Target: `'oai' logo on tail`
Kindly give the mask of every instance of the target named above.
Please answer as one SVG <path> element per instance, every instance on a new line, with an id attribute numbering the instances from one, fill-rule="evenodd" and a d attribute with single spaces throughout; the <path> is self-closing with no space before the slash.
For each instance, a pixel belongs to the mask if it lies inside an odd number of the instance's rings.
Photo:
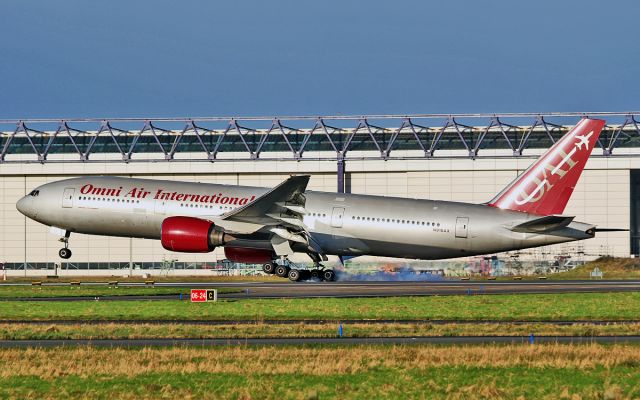
<path id="1" fill-rule="evenodd" d="M 524 181 L 518 196 L 514 200 L 517 205 L 522 205 L 528 203 L 533 203 L 539 201 L 547 191 L 551 189 L 553 185 L 568 173 L 578 162 L 571 158 L 578 150 L 589 149 L 589 140 L 593 134 L 591 130 L 587 135 L 575 135 L 576 141 L 571 149 L 567 154 L 563 149 L 559 148 L 556 153 L 547 158 L 547 162 L 542 164 L 532 176 L 530 180 Z M 561 158 L 555 163 L 554 163 L 557 158 Z M 553 179 L 553 183 L 549 181 Z M 550 177 L 547 173 L 550 172 Z M 532 184 L 534 185 L 531 189 Z"/>

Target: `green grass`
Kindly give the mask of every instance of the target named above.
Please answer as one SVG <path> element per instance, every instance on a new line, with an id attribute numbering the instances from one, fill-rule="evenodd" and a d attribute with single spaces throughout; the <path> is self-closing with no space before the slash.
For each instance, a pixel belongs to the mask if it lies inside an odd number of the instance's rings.
<path id="1" fill-rule="evenodd" d="M 53 297 L 83 297 L 90 296 L 94 297 L 109 296 L 156 295 L 174 295 L 177 297 L 182 293 L 184 298 L 189 299 L 190 289 L 186 288 L 148 287 L 116 287 L 111 288 L 106 285 L 100 286 L 81 286 L 10 286 L 0 287 L 0 300 L 8 298 L 30 298 Z M 217 293 L 236 293 L 241 291 L 241 289 L 233 288 L 219 288 Z"/>
<path id="2" fill-rule="evenodd" d="M 575 268 L 570 271 L 549 275 L 549 279 L 567 280 L 576 279 L 590 279 L 590 274 L 597 266 L 603 273 L 603 279 L 640 279 L 640 259 L 634 258 L 624 258 L 603 257 Z"/>
<path id="3" fill-rule="evenodd" d="M 640 347 L 629 345 L 547 345 L 393 346 L 243 346 L 188 348 L 103 349 L 86 347 L 39 349 L 0 349 L 0 398 L 94 398 L 101 399 L 126 398 L 214 398 L 251 399 L 275 398 L 282 399 L 336 398 L 354 399 L 391 398 L 506 399 L 528 398 L 532 399 L 585 398 L 601 399 L 636 398 L 640 395 L 640 381 L 638 374 Z"/>
<path id="4" fill-rule="evenodd" d="M 104 320 L 133 319 L 152 319 L 243 320 L 256 321 L 272 319 L 320 319 L 332 321 L 346 319 L 410 319 L 503 320 L 584 320 L 599 319 L 615 321 L 619 320 L 638 319 L 640 315 L 640 293 L 591 293 L 547 294 L 422 297 L 365 298 L 277 299 L 223 300 L 216 303 L 191 303 L 187 301 L 164 300 L 154 301 L 123 301 L 111 302 L 91 301 L 69 302 L 0 302 L 0 320 L 36 319 L 40 320 L 59 319 Z"/>
<path id="5" fill-rule="evenodd" d="M 188 295 L 190 289 L 151 287 L 125 287 L 111 288 L 105 285 L 103 286 L 36 286 L 10 286 L 0 287 L 0 299 L 5 298 L 25 298 L 42 297 L 105 296 L 140 295 L 174 295 L 178 296 L 179 294 Z"/>
<path id="6" fill-rule="evenodd" d="M 208 373 L 199 372 L 181 373 L 143 374 L 131 378 L 124 376 L 93 376 L 83 377 L 75 375 L 54 377 L 21 376 L 5 379 L 0 387 L 0 397 L 33 399 L 48 398 L 92 398 L 96 399 L 171 398 L 260 399 L 270 398 L 285 399 L 321 399 L 332 398 L 365 399 L 430 398 L 469 399 L 516 399 L 521 397 L 536 399 L 578 398 L 601 399 L 606 391 L 611 399 L 640 397 L 640 387 L 637 382 L 637 370 L 629 367 L 610 369 L 600 368 L 585 370 L 576 370 L 572 368 L 526 368 L 522 367 L 500 368 L 484 368 L 459 366 L 404 370 L 383 368 L 373 366 L 365 372 L 356 374 L 334 374 L 319 376 L 308 373 L 297 373 L 273 375 L 266 371 L 262 374 Z"/>

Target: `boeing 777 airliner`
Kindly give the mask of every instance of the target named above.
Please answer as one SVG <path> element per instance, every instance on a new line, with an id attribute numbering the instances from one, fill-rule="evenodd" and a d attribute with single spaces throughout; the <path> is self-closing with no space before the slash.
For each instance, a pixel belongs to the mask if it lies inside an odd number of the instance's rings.
<path id="1" fill-rule="evenodd" d="M 263 270 L 295 281 L 313 276 L 330 281 L 334 279 L 334 271 L 321 266 L 327 255 L 348 256 L 368 255 L 420 259 L 440 259 L 500 252 L 592 238 L 596 231 L 595 225 L 573 221 L 574 217 L 562 214 L 605 123 L 601 120 L 584 118 L 491 201 L 479 204 L 306 191 L 309 176 L 293 176 L 274 188 L 235 186 L 101 176 L 89 176 L 63 180 L 39 186 L 17 202 L 17 208 L 23 214 L 60 232 L 64 246 L 58 254 L 65 259 L 70 258 L 69 237 L 72 232 L 88 234 L 159 239 L 165 249 L 177 252 L 209 252 L 222 245 L 228 259 L 235 262 L 263 264 Z M 315 264 L 312 270 L 289 268 L 288 257 L 296 252 L 308 254 Z"/>

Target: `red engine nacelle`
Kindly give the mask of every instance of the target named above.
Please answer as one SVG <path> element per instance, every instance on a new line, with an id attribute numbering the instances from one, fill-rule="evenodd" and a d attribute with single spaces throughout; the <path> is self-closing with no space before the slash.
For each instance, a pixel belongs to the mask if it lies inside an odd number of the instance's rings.
<path id="1" fill-rule="evenodd" d="M 166 218 L 162 223 L 161 230 L 161 241 L 162 245 L 165 249 L 178 252 L 201 253 L 212 251 L 216 246 L 223 245 L 229 236 L 220 231 L 215 230 L 215 225 L 210 221 L 194 217 L 178 216 Z"/>
<path id="2" fill-rule="evenodd" d="M 269 262 L 274 259 L 274 255 L 272 250 L 263 249 L 259 249 L 239 247 L 224 247 L 225 255 L 227 259 L 233 262 L 253 264 L 259 264 Z"/>

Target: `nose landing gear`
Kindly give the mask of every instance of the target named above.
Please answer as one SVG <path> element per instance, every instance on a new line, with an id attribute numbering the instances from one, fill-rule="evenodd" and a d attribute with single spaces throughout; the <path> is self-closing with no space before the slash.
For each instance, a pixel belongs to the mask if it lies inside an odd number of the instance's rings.
<path id="1" fill-rule="evenodd" d="M 72 251 L 68 248 L 69 242 L 70 232 L 66 231 L 64 237 L 58 240 L 64 243 L 64 247 L 60 249 L 58 255 L 59 253 L 60 258 L 65 259 L 69 259 L 72 255 Z"/>

